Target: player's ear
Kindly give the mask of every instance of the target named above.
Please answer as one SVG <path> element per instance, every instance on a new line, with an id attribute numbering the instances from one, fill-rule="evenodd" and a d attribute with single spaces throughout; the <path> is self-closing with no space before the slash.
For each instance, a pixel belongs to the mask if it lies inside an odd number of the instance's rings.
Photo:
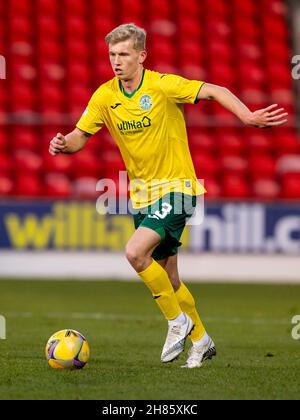
<path id="1" fill-rule="evenodd" d="M 140 53 L 139 62 L 139 64 L 143 64 L 145 61 L 147 57 L 147 53 L 146 50 L 142 50 Z"/>

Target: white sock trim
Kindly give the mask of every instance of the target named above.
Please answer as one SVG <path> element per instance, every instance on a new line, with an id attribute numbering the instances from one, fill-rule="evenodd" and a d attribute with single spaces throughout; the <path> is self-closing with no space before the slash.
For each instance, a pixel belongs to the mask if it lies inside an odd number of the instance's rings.
<path id="1" fill-rule="evenodd" d="M 193 341 L 193 346 L 199 347 L 204 345 L 208 342 L 210 338 L 206 332 L 205 332 L 202 338 L 196 341 Z"/>
<path id="2" fill-rule="evenodd" d="M 186 317 L 184 313 L 182 311 L 175 319 L 167 321 L 170 323 L 168 324 L 184 324 L 186 321 Z"/>

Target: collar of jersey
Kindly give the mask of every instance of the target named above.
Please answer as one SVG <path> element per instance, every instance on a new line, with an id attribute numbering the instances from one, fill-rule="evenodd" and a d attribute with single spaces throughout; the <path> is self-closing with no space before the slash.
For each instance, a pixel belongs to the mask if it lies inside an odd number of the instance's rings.
<path id="1" fill-rule="evenodd" d="M 142 76 L 141 81 L 137 89 L 130 93 L 126 92 L 122 85 L 121 80 L 117 81 L 119 82 L 119 87 L 121 91 L 126 97 L 131 98 L 133 97 L 136 92 L 140 89 L 142 85 L 144 80 L 145 70 L 144 68 Z"/>

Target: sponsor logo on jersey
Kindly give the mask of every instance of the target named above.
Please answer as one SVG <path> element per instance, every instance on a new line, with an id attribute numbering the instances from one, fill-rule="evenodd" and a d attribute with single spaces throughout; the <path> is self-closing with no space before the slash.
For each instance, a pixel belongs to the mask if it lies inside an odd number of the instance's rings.
<path id="1" fill-rule="evenodd" d="M 141 121 L 137 121 L 133 120 L 129 121 L 124 121 L 121 123 L 117 124 L 118 129 L 123 133 L 135 133 L 143 131 L 144 128 L 147 128 L 151 126 L 151 119 L 147 117 L 144 117 Z"/>

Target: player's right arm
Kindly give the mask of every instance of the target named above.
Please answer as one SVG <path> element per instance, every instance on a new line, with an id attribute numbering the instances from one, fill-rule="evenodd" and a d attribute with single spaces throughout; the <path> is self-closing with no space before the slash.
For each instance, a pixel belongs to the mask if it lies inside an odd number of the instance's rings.
<path id="1" fill-rule="evenodd" d="M 103 113 L 102 111 L 103 105 L 109 102 L 109 98 L 107 98 L 107 91 L 101 86 L 92 96 L 86 109 L 82 115 L 75 128 L 72 132 L 65 136 L 59 133 L 54 137 L 50 143 L 49 149 L 49 153 L 54 156 L 61 153 L 68 154 L 72 154 L 78 152 L 84 148 L 90 137 L 98 132 L 104 126 Z"/>
<path id="2" fill-rule="evenodd" d="M 49 148 L 49 153 L 54 156 L 55 156 L 61 153 L 68 154 L 72 154 L 78 152 L 83 149 L 87 142 L 91 136 L 91 134 L 85 132 L 77 128 L 75 128 L 72 132 L 65 136 L 59 133 L 54 137 L 50 143 Z"/>

